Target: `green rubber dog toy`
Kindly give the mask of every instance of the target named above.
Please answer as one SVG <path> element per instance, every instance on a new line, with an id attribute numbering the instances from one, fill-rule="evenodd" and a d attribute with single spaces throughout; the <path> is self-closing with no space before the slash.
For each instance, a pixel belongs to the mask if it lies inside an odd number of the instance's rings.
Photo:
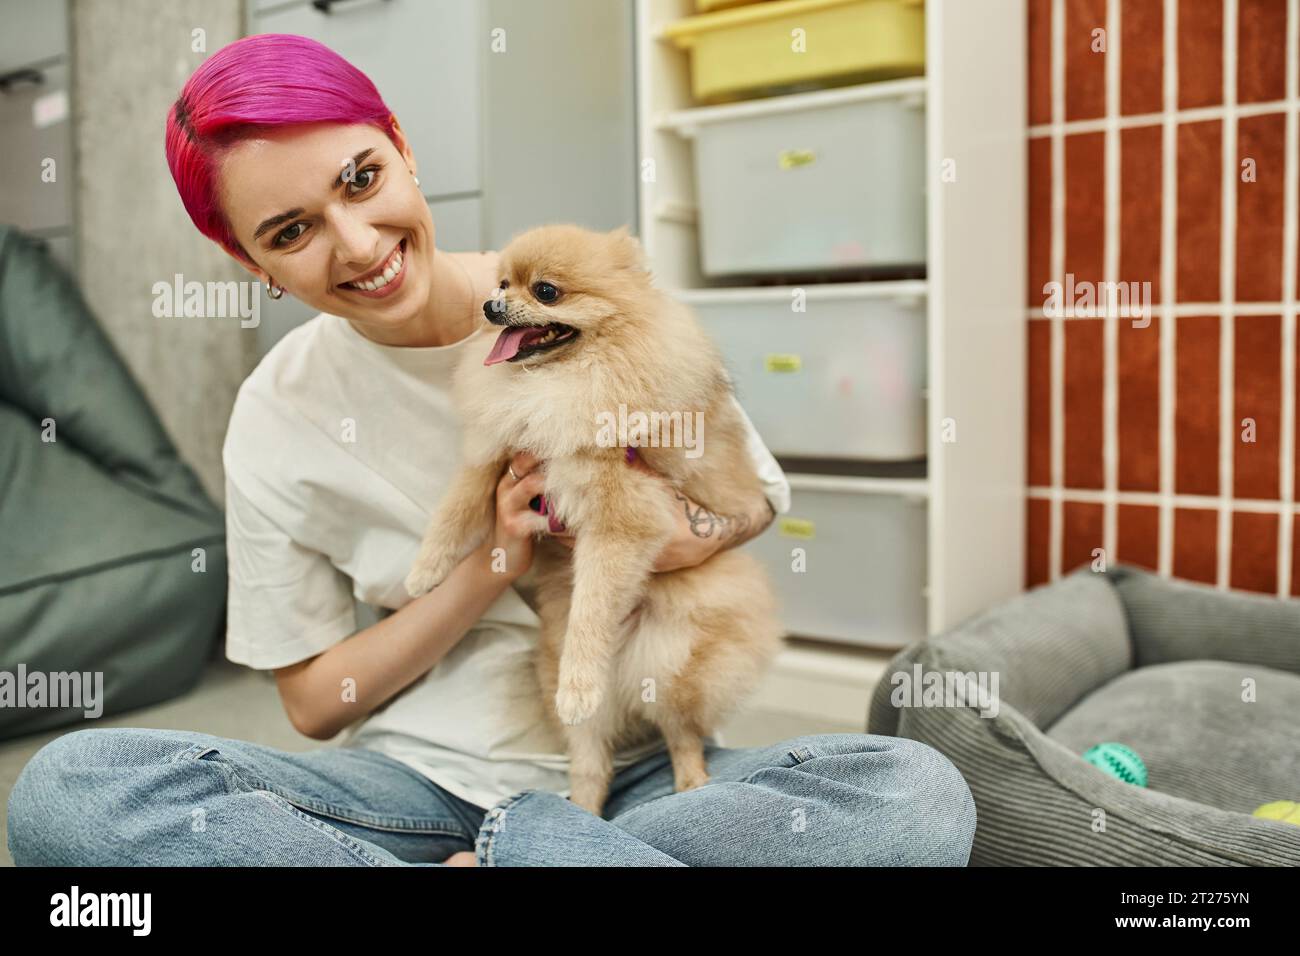
<path id="1" fill-rule="evenodd" d="M 1146 788 L 1148 780 L 1148 772 L 1142 760 L 1135 751 L 1123 744 L 1112 742 L 1106 742 L 1091 747 L 1083 755 L 1084 760 L 1124 782 Z"/>

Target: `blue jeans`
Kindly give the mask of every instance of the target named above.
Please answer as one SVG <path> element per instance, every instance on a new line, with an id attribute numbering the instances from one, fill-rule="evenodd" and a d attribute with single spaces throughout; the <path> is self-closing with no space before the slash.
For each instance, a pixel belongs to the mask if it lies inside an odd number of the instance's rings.
<path id="1" fill-rule="evenodd" d="M 437 865 L 457 851 L 475 851 L 479 866 L 964 865 L 968 862 L 975 828 L 975 807 L 968 785 L 949 761 L 928 745 L 900 738 L 851 733 L 798 736 L 774 745 L 741 749 L 705 747 L 712 782 L 694 790 L 676 794 L 667 751 L 651 755 L 617 773 L 602 819 L 553 792 L 527 789 L 485 809 L 450 794 L 406 765 L 372 750 L 328 747 L 300 754 L 195 732 L 128 728 L 94 728 L 68 733 L 38 750 L 17 779 L 8 804 L 8 843 L 16 865 L 330 865 L 363 866 Z"/>

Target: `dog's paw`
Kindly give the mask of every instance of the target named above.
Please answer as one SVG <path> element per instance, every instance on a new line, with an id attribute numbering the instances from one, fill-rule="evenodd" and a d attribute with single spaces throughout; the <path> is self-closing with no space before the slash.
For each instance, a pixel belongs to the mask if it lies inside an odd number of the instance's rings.
<path id="1" fill-rule="evenodd" d="M 416 568 L 411 571 L 405 580 L 405 589 L 410 597 L 417 598 L 430 591 L 435 585 L 431 575 L 425 568 Z"/>
<path id="2" fill-rule="evenodd" d="M 709 782 L 710 778 L 707 773 L 685 773 L 675 777 L 675 792 L 682 792 L 694 789 L 703 786 Z"/>
<path id="3" fill-rule="evenodd" d="M 577 796 L 571 796 L 570 801 L 576 805 L 584 809 L 598 817 L 602 817 L 604 801 L 595 799 Z"/>
<path id="4" fill-rule="evenodd" d="M 419 562 L 412 569 L 405 580 L 405 587 L 408 594 L 413 598 L 423 595 L 442 583 L 450 572 L 451 568 L 449 561 L 444 559 L 433 562 Z"/>
<path id="5" fill-rule="evenodd" d="M 575 726 L 594 715 L 602 702 L 603 694 L 598 685 L 594 683 L 584 683 L 574 680 L 562 681 L 557 691 L 555 701 L 557 714 L 562 723 L 568 726 Z"/>

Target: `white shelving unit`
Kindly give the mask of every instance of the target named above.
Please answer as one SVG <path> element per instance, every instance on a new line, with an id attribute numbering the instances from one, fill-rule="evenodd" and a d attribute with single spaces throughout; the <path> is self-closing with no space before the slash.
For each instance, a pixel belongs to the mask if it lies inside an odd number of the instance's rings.
<path id="1" fill-rule="evenodd" d="M 902 296 L 925 302 L 927 337 L 927 465 L 922 478 L 856 477 L 849 479 L 788 471 L 797 504 L 800 489 L 847 482 L 859 493 L 923 498 L 926 510 L 925 630 L 935 634 L 1022 589 L 1024 556 L 1025 302 L 1025 0 L 926 0 L 926 76 L 791 95 L 815 104 L 843 97 L 897 97 L 926 111 L 927 277 L 888 283 L 799 283 L 810 297 L 825 293 Z M 654 174 L 640 177 L 640 232 L 658 282 L 688 304 L 790 298 L 791 286 L 720 287 L 701 275 L 691 133 L 699 123 L 790 108 L 789 97 L 775 97 L 696 108 L 690 95 L 687 55 L 659 36 L 664 26 L 696 12 L 692 0 L 637 0 L 638 153 Z M 891 651 L 925 635 L 911 632 L 889 640 L 864 641 L 878 649 L 800 642 L 786 659 L 801 676 L 817 675 L 802 712 L 838 719 L 865 712 L 865 676 L 878 671 Z M 846 698 L 829 687 L 839 673 L 855 691 Z M 790 675 L 779 668 L 773 682 L 790 687 Z M 945 441 L 945 422 L 955 429 L 956 441 Z M 820 696 L 836 701 L 828 709 L 813 699 Z M 825 640 L 824 634 L 791 635 Z"/>

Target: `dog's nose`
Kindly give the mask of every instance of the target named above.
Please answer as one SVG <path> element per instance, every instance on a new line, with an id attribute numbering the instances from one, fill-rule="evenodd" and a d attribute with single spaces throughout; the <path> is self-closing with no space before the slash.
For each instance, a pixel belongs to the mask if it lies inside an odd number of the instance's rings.
<path id="1" fill-rule="evenodd" d="M 484 302 L 483 307 L 483 311 L 485 316 L 489 322 L 500 325 L 505 323 L 505 314 L 507 307 L 506 303 L 497 297 Z"/>

